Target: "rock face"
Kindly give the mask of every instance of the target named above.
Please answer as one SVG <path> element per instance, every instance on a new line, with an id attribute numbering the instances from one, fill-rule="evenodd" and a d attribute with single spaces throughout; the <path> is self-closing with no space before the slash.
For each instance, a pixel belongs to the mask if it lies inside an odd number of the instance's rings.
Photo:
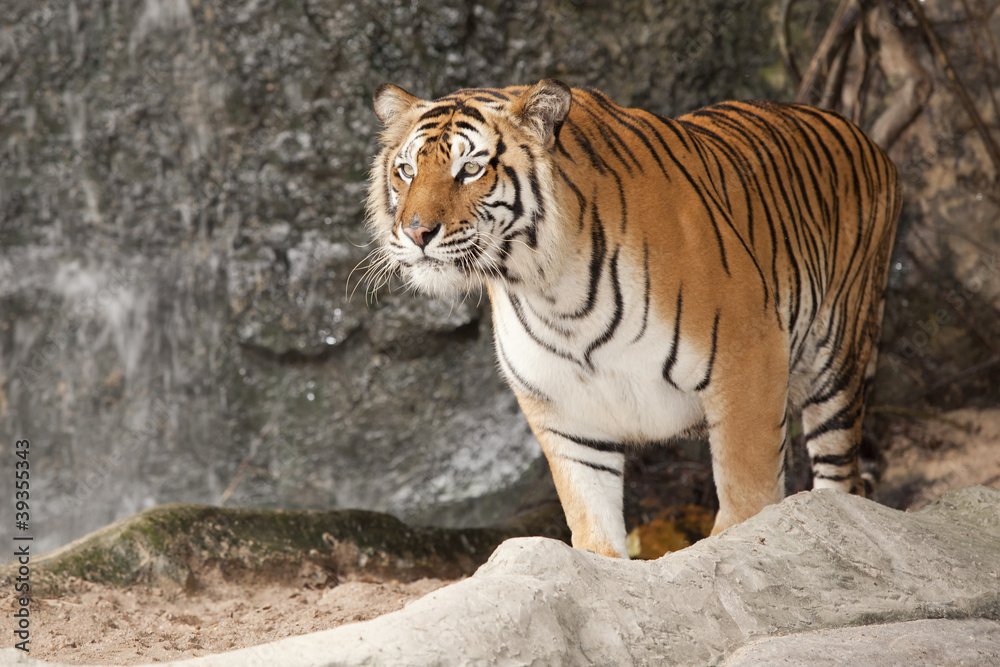
<path id="1" fill-rule="evenodd" d="M 904 513 L 832 490 L 798 494 L 722 534 L 656 561 L 618 561 L 583 552 L 544 537 L 507 540 L 473 577 L 430 594 L 398 612 L 366 622 L 229 653 L 175 664 L 196 667 L 260 664 L 325 666 L 346 665 L 571 664 L 708 665 L 732 658 L 734 664 L 755 664 L 751 656 L 789 656 L 796 665 L 815 653 L 816 641 L 835 641 L 839 634 L 817 639 L 817 630 L 869 626 L 867 634 L 914 638 L 916 630 L 905 622 L 926 619 L 986 619 L 951 627 L 950 641 L 966 636 L 955 656 L 995 656 L 1000 598 L 1000 491 L 974 486 L 950 494 L 919 513 Z M 796 633 L 803 633 L 803 653 L 795 653 Z M 774 635 L 794 635 L 771 643 L 757 640 Z"/>
<path id="2" fill-rule="evenodd" d="M 541 2 L 530 10 L 543 20 L 527 20 L 518 6 L 494 0 L 441 7 L 428 3 L 147 0 L 47 2 L 8 0 L 0 25 L 0 443 L 28 437 L 33 442 L 33 489 L 48 499 L 32 516 L 45 528 L 40 551 L 156 504 L 177 501 L 291 508 L 359 507 L 395 513 L 409 521 L 481 526 L 505 518 L 545 473 L 538 448 L 513 398 L 496 375 L 488 311 L 476 296 L 458 305 L 385 292 L 371 305 L 358 285 L 368 249 L 363 207 L 377 127 L 370 100 L 375 86 L 389 80 L 429 97 L 468 85 L 502 85 L 559 75 L 576 85 L 597 85 L 618 98 L 671 113 L 726 95 L 772 95 L 756 71 L 775 59 L 762 26 L 766 9 L 747 6 L 720 19 L 730 0 L 698 4 L 627 2 L 608 20 L 602 3 Z"/>
<path id="3" fill-rule="evenodd" d="M 1000 622 L 982 619 L 968 620 L 925 620 L 830 630 L 760 640 L 738 650 L 722 664 L 726 667 L 756 667 L 760 665 L 799 664 L 820 665 L 925 665 L 948 666 L 997 664 L 1000 660 Z"/>

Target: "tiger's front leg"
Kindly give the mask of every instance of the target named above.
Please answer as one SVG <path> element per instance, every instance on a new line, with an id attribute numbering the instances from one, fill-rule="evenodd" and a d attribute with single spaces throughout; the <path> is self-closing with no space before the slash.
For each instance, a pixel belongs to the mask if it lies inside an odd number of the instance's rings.
<path id="1" fill-rule="evenodd" d="M 572 533 L 572 545 L 576 548 L 589 550 L 606 556 L 627 558 L 626 535 L 623 513 L 623 492 L 624 452 L 611 450 L 611 445 L 532 426 L 547 459 L 563 510 Z"/>

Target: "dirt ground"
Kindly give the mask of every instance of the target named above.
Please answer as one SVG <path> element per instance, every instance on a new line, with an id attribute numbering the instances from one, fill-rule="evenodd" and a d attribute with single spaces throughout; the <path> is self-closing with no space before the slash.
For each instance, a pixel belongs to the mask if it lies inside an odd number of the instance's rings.
<path id="1" fill-rule="evenodd" d="M 219 581 L 197 593 L 138 586 L 118 589 L 82 581 L 69 581 L 67 594 L 57 598 L 35 598 L 31 605 L 31 658 L 83 665 L 94 664 L 134 665 L 198 657 L 274 641 L 282 638 L 328 629 L 342 624 L 367 620 L 402 608 L 406 603 L 452 582 L 425 578 L 412 583 L 364 581 L 346 581 L 328 588 L 271 584 L 236 584 Z M 8 585 L 0 593 L 4 625 L 9 625 L 16 602 Z M 4 638 L 11 637 L 11 629 L 3 629 Z"/>
<path id="2" fill-rule="evenodd" d="M 348 580 L 326 585 L 304 577 L 305 583 L 236 583 L 209 576 L 210 583 L 193 592 L 137 586 L 121 590 L 78 580 L 66 583 L 67 592 L 58 598 L 36 598 L 32 603 L 31 657 L 67 663 L 133 665 L 203 656 L 365 620 L 402 608 L 409 602 L 452 582 L 426 578 L 408 584 L 396 581 Z M 889 462 L 875 500 L 900 509 L 916 509 L 951 489 L 979 483 L 1000 489 L 1000 410 L 976 411 L 968 410 L 929 419 L 900 415 L 889 436 L 885 454 Z M 11 613 L 17 604 L 10 583 L 0 585 L 0 607 L 3 611 L 0 634 L 11 638 Z"/>
<path id="3" fill-rule="evenodd" d="M 911 511 L 918 510 L 948 491 L 970 485 L 979 485 L 1000 488 L 1000 409 L 986 410 L 968 410 L 956 410 L 931 419 L 907 419 L 904 414 L 893 429 L 885 455 L 889 462 L 873 499 L 888 506 Z"/>

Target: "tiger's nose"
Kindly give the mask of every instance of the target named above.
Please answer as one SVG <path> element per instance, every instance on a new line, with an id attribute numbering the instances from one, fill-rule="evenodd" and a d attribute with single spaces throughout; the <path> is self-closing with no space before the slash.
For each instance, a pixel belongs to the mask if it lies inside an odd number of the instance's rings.
<path id="1" fill-rule="evenodd" d="M 415 219 L 413 223 L 407 227 L 403 228 L 403 232 L 419 247 L 423 248 L 426 244 L 430 242 L 440 229 L 442 225 L 438 224 L 431 229 L 422 225 Z"/>

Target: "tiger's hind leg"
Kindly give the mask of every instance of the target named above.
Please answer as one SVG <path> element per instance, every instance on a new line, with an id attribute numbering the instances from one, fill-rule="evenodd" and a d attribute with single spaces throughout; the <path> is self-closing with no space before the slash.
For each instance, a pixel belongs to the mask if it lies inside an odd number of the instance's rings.
<path id="1" fill-rule="evenodd" d="M 865 219 L 859 234 L 867 234 L 867 241 L 851 255 L 839 278 L 827 286 L 827 300 L 813 321 L 807 342 L 813 357 L 803 375 L 812 377 L 807 397 L 801 406 L 804 437 L 812 468 L 814 488 L 834 488 L 865 496 L 869 494 L 876 475 L 863 475 L 861 460 L 869 446 L 862 447 L 862 425 L 866 401 L 873 385 L 884 307 L 889 265 L 896 225 L 901 206 L 900 189 L 892 163 L 882 155 L 872 171 L 868 189 L 858 201 L 857 214 Z M 853 217 L 854 211 L 845 211 L 845 221 Z"/>
<path id="2" fill-rule="evenodd" d="M 832 488 L 863 496 L 871 492 L 873 478 L 863 479 L 861 463 L 861 438 L 865 404 L 873 382 L 876 365 L 876 347 L 884 302 L 879 297 L 878 302 L 860 312 L 869 314 L 855 322 L 847 322 L 834 316 L 822 342 L 815 363 L 819 368 L 812 381 L 810 394 L 802 405 L 802 423 L 805 443 L 810 459 L 814 488 Z M 840 346 L 834 350 L 832 341 L 840 341 Z"/>
<path id="3" fill-rule="evenodd" d="M 809 455 L 813 477 L 813 488 L 832 488 L 856 494 L 864 495 L 865 488 L 860 475 L 859 449 L 865 394 L 864 379 L 854 363 L 841 359 L 839 365 L 835 360 L 826 373 L 822 373 L 814 383 L 814 391 L 802 406 L 802 423 L 806 447 Z"/>

